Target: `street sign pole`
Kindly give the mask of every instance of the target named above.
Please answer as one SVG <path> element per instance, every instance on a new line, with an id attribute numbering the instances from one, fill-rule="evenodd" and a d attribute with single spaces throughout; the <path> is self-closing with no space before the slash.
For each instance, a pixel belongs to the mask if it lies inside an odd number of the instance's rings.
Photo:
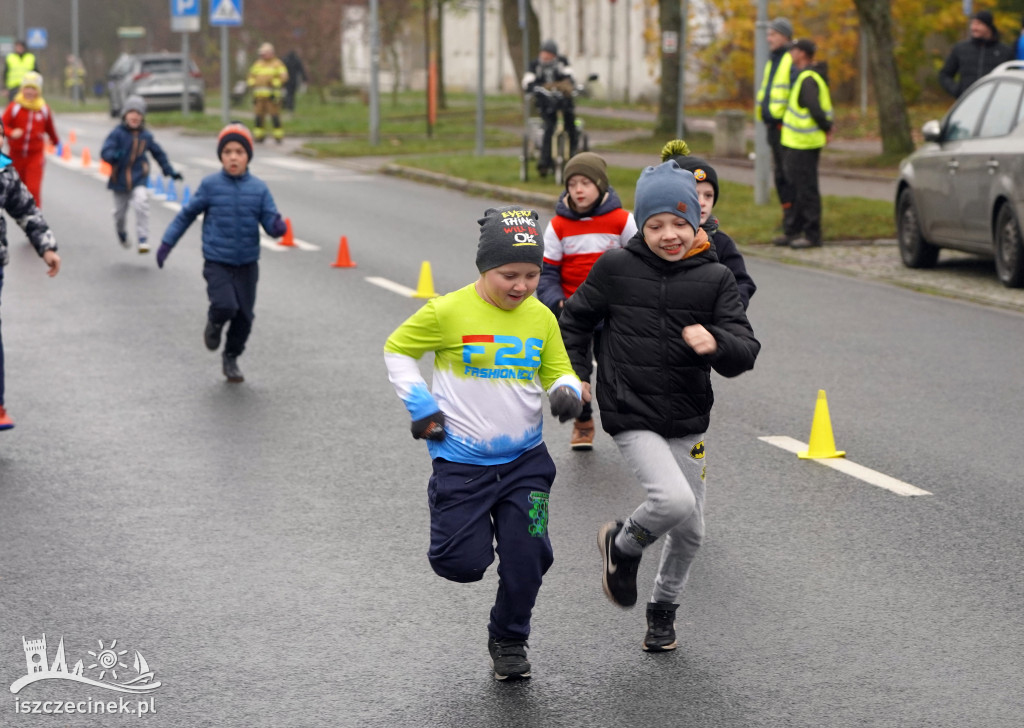
<path id="1" fill-rule="evenodd" d="M 190 102 L 191 66 L 189 58 L 189 34 L 187 31 L 182 33 L 182 46 L 183 68 L 183 88 L 181 112 L 183 116 L 187 116 L 190 108 Z"/>
<path id="2" fill-rule="evenodd" d="M 231 99 L 230 94 L 230 63 L 228 30 L 229 26 L 240 27 L 243 23 L 243 0 L 211 0 L 209 22 L 212 27 L 220 26 L 221 30 L 221 111 L 222 121 L 225 126 L 229 121 L 229 116 Z M 191 2 L 198 2 L 198 0 L 178 0 L 191 6 Z"/>
<path id="3" fill-rule="evenodd" d="M 229 82 L 229 52 L 228 29 L 228 25 L 221 25 L 221 92 L 222 124 L 226 126 L 229 122 L 230 93 Z"/>
<path id="4" fill-rule="evenodd" d="M 755 123 L 755 172 L 754 201 L 756 205 L 765 205 L 769 203 L 769 185 L 771 152 L 767 136 L 767 125 L 763 123 Z M 768 51 L 766 35 L 768 27 L 767 8 L 767 0 L 757 0 L 757 11 L 755 27 L 754 84 L 754 104 L 756 109 L 758 91 L 765 64 L 768 62 Z"/>
<path id="5" fill-rule="evenodd" d="M 72 100 L 76 103 L 82 103 L 84 100 L 83 96 L 85 83 L 84 72 L 81 84 L 77 83 L 76 78 L 78 66 L 76 65 L 80 62 L 79 53 L 79 0 L 72 0 L 71 4 L 72 46 L 72 53 L 75 65 L 72 69 Z"/>

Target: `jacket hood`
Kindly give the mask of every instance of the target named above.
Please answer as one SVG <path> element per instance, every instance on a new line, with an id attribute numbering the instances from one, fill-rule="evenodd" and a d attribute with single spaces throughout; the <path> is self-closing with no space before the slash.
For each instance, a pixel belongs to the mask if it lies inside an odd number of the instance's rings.
<path id="1" fill-rule="evenodd" d="M 611 186 L 600 201 L 590 210 L 581 215 L 569 206 L 568 201 L 568 191 L 563 191 L 556 205 L 555 211 L 557 215 L 574 220 L 578 220 L 597 216 L 609 213 L 622 207 L 621 201 L 616 191 Z"/>

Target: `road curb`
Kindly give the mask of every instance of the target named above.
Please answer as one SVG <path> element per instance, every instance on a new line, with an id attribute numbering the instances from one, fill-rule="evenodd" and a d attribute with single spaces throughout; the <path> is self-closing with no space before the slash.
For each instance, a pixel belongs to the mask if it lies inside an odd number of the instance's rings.
<path id="1" fill-rule="evenodd" d="M 532 192 L 466 179 L 392 163 L 388 163 L 379 168 L 382 173 L 428 183 L 439 184 L 449 188 L 483 196 L 488 195 L 516 202 L 548 208 L 554 210 L 559 196 Z"/>

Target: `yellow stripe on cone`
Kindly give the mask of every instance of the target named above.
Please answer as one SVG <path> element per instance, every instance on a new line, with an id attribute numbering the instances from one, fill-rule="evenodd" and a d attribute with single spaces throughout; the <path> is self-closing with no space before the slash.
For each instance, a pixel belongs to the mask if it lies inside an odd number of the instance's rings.
<path id="1" fill-rule="evenodd" d="M 814 412 L 808 449 L 807 451 L 797 453 L 800 459 L 818 459 L 844 457 L 846 451 L 836 451 L 834 439 L 829 413 L 825 390 L 819 390 Z"/>
<path id="2" fill-rule="evenodd" d="M 413 296 L 415 298 L 430 298 L 439 296 L 434 289 L 431 270 L 431 264 L 427 261 L 422 261 L 417 289 Z"/>

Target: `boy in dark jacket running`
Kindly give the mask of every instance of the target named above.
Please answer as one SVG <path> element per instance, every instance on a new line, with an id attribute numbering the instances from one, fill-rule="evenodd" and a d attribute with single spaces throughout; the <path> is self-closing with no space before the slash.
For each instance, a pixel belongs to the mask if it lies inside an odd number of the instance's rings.
<path id="1" fill-rule="evenodd" d="M 0 152 L 0 208 L 5 212 L 24 230 L 31 244 L 49 268 L 48 274 L 51 278 L 59 273 L 61 262 L 54 236 L 40 212 L 31 193 L 19 177 L 10 158 Z M 14 422 L 7 413 L 4 404 L 4 385 L 5 375 L 2 337 L 0 337 L 0 431 L 14 428 Z M 5 217 L 0 214 L 0 291 L 3 285 L 4 269 L 8 261 L 8 254 Z M 4 127 L 0 121 L 0 148 L 4 140 Z"/>
<path id="2" fill-rule="evenodd" d="M 182 208 L 165 231 L 157 255 L 157 264 L 161 268 L 173 247 L 199 214 L 204 214 L 202 229 L 202 250 L 205 261 L 204 270 L 210 306 L 204 332 L 204 342 L 209 351 L 219 350 L 223 326 L 230 321 L 222 357 L 224 375 L 231 384 L 245 381 L 236 361 L 243 352 L 252 327 L 260 251 L 260 226 L 275 239 L 285 234 L 286 226 L 265 183 L 247 171 L 253 154 L 253 139 L 249 130 L 241 123 L 231 123 L 219 133 L 217 150 L 224 169 L 204 178 L 191 201 Z"/>
<path id="3" fill-rule="evenodd" d="M 583 383 L 585 400 L 589 395 L 588 381 L 592 365 L 588 350 L 593 329 L 602 319 L 605 323 L 599 356 L 597 392 L 604 425 L 649 495 L 627 520 L 603 524 L 597 536 L 604 564 L 603 587 L 610 600 L 621 607 L 633 607 L 637 598 L 636 575 L 642 551 L 664 535 L 665 541 L 651 601 L 647 605 L 648 628 L 642 649 L 660 651 L 675 649 L 674 615 L 693 560 L 702 541 L 706 467 L 704 439 L 713 402 L 710 369 L 730 378 L 752 368 L 760 348 L 744 312 L 734 276 L 716 257 L 699 223 L 700 212 L 694 175 L 670 161 L 645 169 L 637 182 L 634 211 L 640 230 L 623 249 L 610 251 L 597 260 L 586 280 L 565 305 L 559 323 L 573 367 Z"/>
<path id="4" fill-rule="evenodd" d="M 748 308 L 750 299 L 756 290 L 756 285 L 747 271 L 744 259 L 733 239 L 719 228 L 719 219 L 712 213 L 719 197 L 719 183 L 716 171 L 706 160 L 690 155 L 688 146 L 685 141 L 676 139 L 666 143 L 662 150 L 662 161 L 675 160 L 680 167 L 694 174 L 700 208 L 700 225 L 707 235 L 720 262 L 732 271 L 737 283 L 744 310 Z"/>
<path id="5" fill-rule="evenodd" d="M 127 210 L 130 204 L 135 214 L 139 253 L 148 253 L 150 249 L 148 242 L 149 228 L 149 209 L 147 183 L 149 174 L 148 153 L 154 157 L 165 175 L 179 181 L 183 177 L 174 170 L 162 148 L 156 143 L 151 132 L 144 128 L 145 100 L 138 96 L 130 96 L 125 102 L 122 113 L 122 123 L 109 133 L 101 149 L 101 158 L 112 166 L 107 188 L 113 191 L 115 203 L 114 216 L 117 235 L 122 247 L 130 247 L 126 229 Z"/>

